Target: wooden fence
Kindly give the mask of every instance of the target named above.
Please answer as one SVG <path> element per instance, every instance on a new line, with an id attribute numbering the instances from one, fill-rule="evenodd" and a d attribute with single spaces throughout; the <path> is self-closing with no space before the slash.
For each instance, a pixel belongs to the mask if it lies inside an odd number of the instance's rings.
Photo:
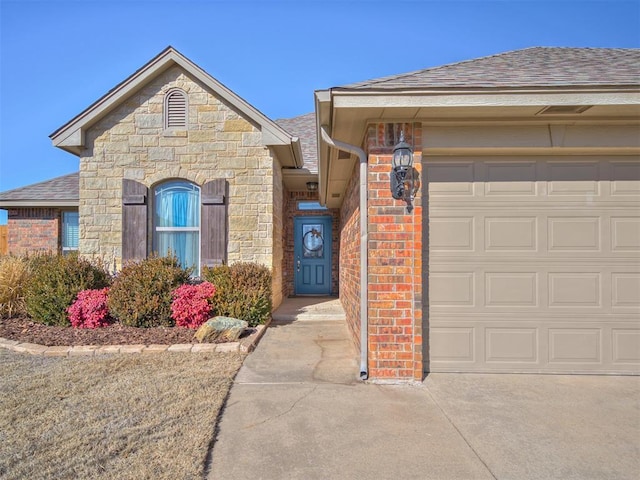
<path id="1" fill-rule="evenodd" d="M 4 255 L 8 253 L 8 232 L 7 225 L 0 225 L 0 255 Z"/>

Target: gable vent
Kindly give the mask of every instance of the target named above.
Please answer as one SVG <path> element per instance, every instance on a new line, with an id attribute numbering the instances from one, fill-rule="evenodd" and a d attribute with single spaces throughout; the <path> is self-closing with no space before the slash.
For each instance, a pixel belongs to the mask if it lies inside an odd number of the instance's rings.
<path id="1" fill-rule="evenodd" d="M 165 128 L 170 129 L 186 129 L 187 125 L 187 97 L 184 91 L 175 89 L 171 91 L 166 95 L 165 102 Z"/>
<path id="2" fill-rule="evenodd" d="M 559 105 L 557 106 L 549 106 L 538 112 L 537 115 L 563 115 L 580 114 L 592 107 L 588 105 Z"/>

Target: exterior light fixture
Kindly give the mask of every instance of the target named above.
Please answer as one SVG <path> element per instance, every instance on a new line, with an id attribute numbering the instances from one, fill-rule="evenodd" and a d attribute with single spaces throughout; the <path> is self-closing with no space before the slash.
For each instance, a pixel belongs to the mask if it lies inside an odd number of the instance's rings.
<path id="1" fill-rule="evenodd" d="M 419 187 L 419 182 L 417 173 L 413 167 L 413 151 L 411 147 L 405 140 L 403 131 L 401 132 L 399 143 L 394 146 L 392 161 L 392 170 L 390 176 L 390 187 L 392 195 L 394 199 L 403 199 L 407 204 L 407 211 L 411 212 L 413 208 L 412 202 Z"/>
<path id="2" fill-rule="evenodd" d="M 318 182 L 307 182 L 306 185 L 308 191 L 310 192 L 314 192 L 318 190 Z"/>

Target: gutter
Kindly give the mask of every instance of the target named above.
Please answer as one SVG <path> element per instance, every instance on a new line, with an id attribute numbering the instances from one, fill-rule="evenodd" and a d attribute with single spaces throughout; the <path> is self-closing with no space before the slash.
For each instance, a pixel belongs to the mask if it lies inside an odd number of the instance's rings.
<path id="1" fill-rule="evenodd" d="M 368 261 L 368 212 L 367 203 L 368 199 L 367 168 L 367 154 L 359 147 L 335 140 L 330 137 L 327 126 L 323 125 L 320 128 L 322 138 L 329 146 L 358 156 L 360 164 L 360 255 L 361 262 L 360 271 L 360 313 L 361 321 L 360 330 L 361 334 L 360 343 L 360 380 L 368 380 Z"/>

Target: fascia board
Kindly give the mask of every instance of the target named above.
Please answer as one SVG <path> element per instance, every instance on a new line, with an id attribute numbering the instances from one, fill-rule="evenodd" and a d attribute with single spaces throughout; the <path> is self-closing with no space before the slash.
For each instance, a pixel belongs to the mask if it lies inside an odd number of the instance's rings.
<path id="1" fill-rule="evenodd" d="M 50 208 L 75 207 L 79 207 L 79 200 L 65 200 L 55 201 L 55 203 L 45 200 L 6 200 L 4 201 L 0 200 L 0 209 L 21 208 L 41 207 Z"/>
<path id="2" fill-rule="evenodd" d="M 326 205 L 328 192 L 328 183 L 329 159 L 331 152 L 329 148 L 324 141 L 321 134 L 321 129 L 324 125 L 330 132 L 331 118 L 331 91 L 327 90 L 323 90 L 314 92 L 316 120 L 316 134 L 318 139 L 317 146 L 318 163 L 319 199 L 321 205 Z"/>
<path id="3" fill-rule="evenodd" d="M 78 147 L 84 145 L 84 131 L 80 128 L 70 131 L 67 137 L 58 139 L 57 143 L 54 143 L 54 145 L 64 149 Z"/>
<path id="4" fill-rule="evenodd" d="M 318 103 L 330 103 L 331 101 L 331 90 L 316 90 L 314 93 L 315 101 Z"/>
<path id="5" fill-rule="evenodd" d="M 439 107 L 465 107 L 522 106 L 559 105 L 628 105 L 640 104 L 640 88 L 633 91 L 568 91 L 562 90 L 543 92 L 536 91 L 518 92 L 454 92 L 433 91 L 417 92 L 379 92 L 375 93 L 345 92 L 333 92 L 333 105 L 336 109 L 347 108 L 414 107 L 418 108 Z"/>
<path id="6" fill-rule="evenodd" d="M 292 152 L 294 159 L 296 168 L 302 168 L 304 164 L 303 159 L 303 155 L 301 143 L 299 137 L 293 137 L 293 140 L 291 144 Z"/>

